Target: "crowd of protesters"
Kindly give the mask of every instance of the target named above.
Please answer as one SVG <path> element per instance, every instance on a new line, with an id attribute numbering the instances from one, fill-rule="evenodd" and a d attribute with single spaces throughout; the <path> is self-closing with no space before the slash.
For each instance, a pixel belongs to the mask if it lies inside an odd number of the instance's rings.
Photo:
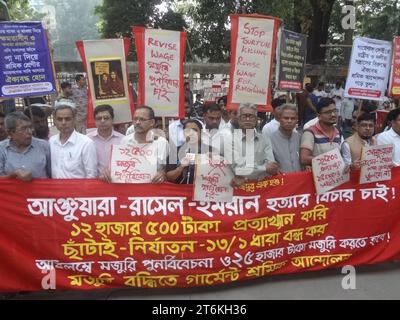
<path id="1" fill-rule="evenodd" d="M 325 92 L 325 84 L 321 82 L 315 88 L 310 84 L 305 85 L 304 90 L 295 94 L 275 91 L 272 103 L 273 112 L 268 115 L 258 112 L 256 104 L 243 103 L 235 110 L 228 107 L 226 97 L 221 97 L 213 103 L 204 104 L 199 93 L 194 97 L 188 84 L 185 84 L 185 118 L 170 121 L 166 128 L 162 128 L 162 122 L 157 118 L 151 106 L 136 106 L 132 119 L 127 119 L 128 128 L 114 123 L 114 110 L 109 104 L 98 105 L 94 110 L 95 130 L 86 130 L 87 108 L 87 94 L 84 75 L 76 75 L 75 85 L 65 82 L 61 84 L 61 91 L 53 107 L 49 108 L 39 104 L 28 105 L 23 112 L 11 110 L 0 111 L 0 176 L 29 181 L 34 178 L 73 179 L 86 178 L 99 178 L 110 182 L 111 146 L 117 144 L 142 145 L 152 143 L 157 151 L 157 173 L 153 178 L 152 183 L 168 182 L 182 184 L 193 184 L 194 164 L 192 154 L 204 153 L 221 155 L 230 163 L 234 176 L 231 184 L 235 187 L 252 180 L 260 180 L 272 175 L 310 170 L 313 158 L 335 148 L 339 149 L 348 168 L 356 170 L 360 168 L 361 150 L 365 145 L 394 144 L 393 165 L 400 166 L 400 109 L 387 99 L 378 104 L 370 101 L 359 101 L 344 97 L 344 91 L 339 81 L 329 92 Z M 388 111 L 383 132 L 377 132 L 376 113 L 380 108 Z M 51 114 L 58 133 L 50 137 L 48 118 Z"/>

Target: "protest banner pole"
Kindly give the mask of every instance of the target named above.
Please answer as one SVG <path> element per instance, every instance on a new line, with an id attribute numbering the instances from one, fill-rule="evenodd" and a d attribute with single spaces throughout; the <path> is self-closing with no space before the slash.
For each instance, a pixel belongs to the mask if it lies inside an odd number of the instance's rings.
<path id="1" fill-rule="evenodd" d="M 164 116 L 162 118 L 162 126 L 164 133 L 166 129 L 166 120 Z"/>
<path id="2" fill-rule="evenodd" d="M 57 92 L 59 92 L 60 91 L 59 82 L 57 79 L 56 74 L 54 61 L 53 52 L 54 54 L 54 49 L 51 44 L 50 40 L 50 35 L 48 29 L 45 29 L 46 33 L 47 44 L 49 51 L 50 56 L 50 60 L 52 68 L 53 75 L 55 82 Z"/>

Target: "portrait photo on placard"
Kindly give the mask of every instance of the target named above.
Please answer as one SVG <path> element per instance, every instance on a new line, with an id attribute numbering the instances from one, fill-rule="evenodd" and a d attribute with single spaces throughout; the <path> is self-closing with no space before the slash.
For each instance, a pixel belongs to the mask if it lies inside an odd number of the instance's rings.
<path id="1" fill-rule="evenodd" d="M 106 100 L 118 98 L 122 98 L 126 96 L 122 73 L 121 59 L 116 60 L 90 61 L 96 100 Z"/>

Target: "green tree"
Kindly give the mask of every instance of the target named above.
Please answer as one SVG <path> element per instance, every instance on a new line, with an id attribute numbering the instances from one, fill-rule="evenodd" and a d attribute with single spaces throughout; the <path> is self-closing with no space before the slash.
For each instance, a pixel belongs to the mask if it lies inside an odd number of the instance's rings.
<path id="1" fill-rule="evenodd" d="M 188 28 L 188 26 L 182 13 L 178 12 L 174 12 L 170 7 L 170 9 L 159 17 L 155 19 L 154 26 L 154 28 L 158 28 L 167 30 L 182 31 L 186 31 L 184 30 Z"/>
<path id="2" fill-rule="evenodd" d="M 193 53 L 199 60 L 213 62 L 229 62 L 230 56 L 230 37 L 229 14 L 234 13 L 236 9 L 235 1 L 229 0 L 218 1 L 208 0 L 200 0 L 202 1 L 197 1 L 195 5 L 189 8 L 187 14 L 192 18 L 192 24 L 188 35 L 189 43 L 191 44 Z"/>
<path id="3" fill-rule="evenodd" d="M 54 49 L 54 55 L 56 60 L 79 60 L 76 48 L 76 41 L 81 40 L 90 40 L 100 38 L 96 26 L 100 19 L 94 14 L 95 5 L 99 2 L 96 0 L 88 0 L 84 1 L 78 0 L 61 1 L 55 0 L 44 0 L 44 3 L 55 7 L 56 11 L 56 30 L 50 30 L 50 32 Z"/>
<path id="4" fill-rule="evenodd" d="M 127 37 L 132 38 L 132 26 L 141 26 L 152 27 L 159 15 L 159 10 L 155 7 L 163 1 L 159 0 L 137 0 L 133 1 L 129 0 L 104 0 L 102 5 L 96 7 L 96 13 L 100 16 L 101 20 L 99 26 L 99 30 L 104 38 L 112 38 Z M 129 58 L 136 60 L 135 46 L 133 41 L 130 52 Z"/>
<path id="5" fill-rule="evenodd" d="M 25 21 L 40 20 L 42 16 L 42 15 L 35 11 L 30 5 L 29 0 L 8 0 L 3 2 L 6 3 L 8 7 L 9 17 L 10 21 Z"/>

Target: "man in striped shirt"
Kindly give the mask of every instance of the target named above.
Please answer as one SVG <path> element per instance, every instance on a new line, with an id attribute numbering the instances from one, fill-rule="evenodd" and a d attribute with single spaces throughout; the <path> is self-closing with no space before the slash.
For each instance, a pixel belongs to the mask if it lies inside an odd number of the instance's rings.
<path id="1" fill-rule="evenodd" d="M 318 122 L 314 125 L 305 130 L 302 136 L 300 148 L 300 161 L 302 166 L 311 166 L 312 160 L 314 157 L 337 148 L 339 149 L 343 139 L 341 134 L 335 126 L 338 119 L 338 112 L 333 98 L 320 98 L 320 100 L 317 105 L 318 118 Z"/>

